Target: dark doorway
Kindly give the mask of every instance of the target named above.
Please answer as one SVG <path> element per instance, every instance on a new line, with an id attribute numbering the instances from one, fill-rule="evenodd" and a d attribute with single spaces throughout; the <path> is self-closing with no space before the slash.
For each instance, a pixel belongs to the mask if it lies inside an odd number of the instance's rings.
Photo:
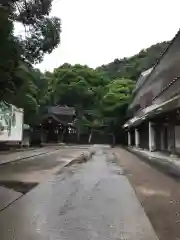
<path id="1" fill-rule="evenodd" d="M 58 122 L 51 118 L 49 118 L 45 120 L 42 126 L 44 132 L 46 136 L 46 142 L 49 143 L 57 143 L 59 141 L 61 133 L 61 128 L 62 128 L 60 124 Z"/>

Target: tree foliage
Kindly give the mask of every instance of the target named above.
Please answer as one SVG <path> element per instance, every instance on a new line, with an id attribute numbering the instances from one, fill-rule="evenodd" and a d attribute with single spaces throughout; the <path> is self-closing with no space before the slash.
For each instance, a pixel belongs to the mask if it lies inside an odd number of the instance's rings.
<path id="1" fill-rule="evenodd" d="M 9 0 L 3 4 L 2 3 L 1 11 L 8 13 L 8 20 L 14 23 L 20 23 L 24 28 L 24 36 L 19 36 L 19 44 L 21 48 L 22 52 L 21 53 L 21 57 L 25 60 L 31 63 L 36 63 L 42 61 L 44 54 L 52 52 L 54 48 L 58 46 L 60 39 L 61 24 L 59 19 L 55 17 L 50 17 L 49 14 L 51 10 L 52 0 Z"/>
<path id="2" fill-rule="evenodd" d="M 17 87 L 22 83 L 20 79 L 16 78 L 14 74 L 19 63 L 20 55 L 18 41 L 13 35 L 13 24 L 8 18 L 8 11 L 4 11 L 1 7 L 0 9 L 0 30 L 1 34 L 0 41 L 0 71 L 0 99 L 5 99 L 7 95 L 11 94 L 14 90 Z"/>
<path id="3" fill-rule="evenodd" d="M 54 48 L 58 46 L 60 39 L 61 24 L 59 19 L 55 17 L 50 17 L 49 15 L 51 8 L 52 0 L 7 0 L 0 3 L 0 27 L 1 37 L 0 41 L 1 47 L 0 52 L 1 56 L 0 63 L 0 82 L 1 86 L 0 93 L 0 100 L 7 100 L 12 94 L 16 94 L 16 90 L 24 84 L 25 79 L 19 77 L 19 70 L 22 64 L 27 64 L 28 67 L 35 63 L 42 61 L 44 54 L 52 52 Z M 24 27 L 24 33 L 19 36 L 14 36 L 14 24 L 19 23 Z"/>
<path id="4" fill-rule="evenodd" d="M 100 102 L 100 106 L 99 106 L 101 111 L 102 121 L 107 127 L 107 131 L 116 135 L 116 133 L 119 128 L 123 123 L 125 121 L 127 108 L 131 99 L 132 90 L 133 90 L 135 85 L 133 81 L 129 79 L 119 78 L 121 79 L 116 79 L 110 82 L 106 87 L 107 90 L 102 99 Z"/>
<path id="5" fill-rule="evenodd" d="M 54 72 L 52 75 L 54 87 L 52 94 L 51 99 L 56 105 L 57 103 L 65 105 L 64 104 L 71 106 L 75 106 L 81 108 L 92 108 L 95 103 L 94 100 L 97 98 L 98 92 L 99 87 L 104 87 L 102 86 L 106 84 L 105 83 L 102 77 L 93 69 L 89 68 L 86 66 L 76 65 L 72 66 L 67 64 L 65 64 L 60 67 L 54 70 Z"/>
<path id="6" fill-rule="evenodd" d="M 103 111 L 108 114 L 113 115 L 114 115 L 113 113 L 118 111 L 123 107 L 129 103 L 132 91 L 134 87 L 134 83 L 132 80 L 126 79 L 122 78 L 124 79 L 117 79 L 112 81 L 106 86 L 107 90 L 106 94 L 103 97 L 101 101 Z"/>
<path id="7" fill-rule="evenodd" d="M 47 86 L 47 82 L 43 74 L 39 72 L 39 70 L 34 69 L 24 64 L 22 64 L 18 69 L 16 72 L 17 77 L 22 79 L 26 79 L 22 85 L 18 88 L 16 92 L 12 97 L 11 102 L 16 105 L 16 106 L 24 109 L 25 117 L 25 122 L 30 124 L 34 124 L 36 122 L 36 118 L 38 114 L 40 106 L 42 103 Z"/>

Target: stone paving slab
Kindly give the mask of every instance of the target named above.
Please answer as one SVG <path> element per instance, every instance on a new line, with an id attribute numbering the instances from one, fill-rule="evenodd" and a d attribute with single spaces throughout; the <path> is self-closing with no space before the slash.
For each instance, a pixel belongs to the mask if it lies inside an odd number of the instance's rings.
<path id="1" fill-rule="evenodd" d="M 10 204 L 11 203 L 17 199 L 22 196 L 22 193 L 16 192 L 10 189 L 3 187 L 0 186 L 0 211 Z"/>
<path id="2" fill-rule="evenodd" d="M 157 240 L 156 235 L 143 209 L 138 201 L 134 191 L 130 185 L 128 179 L 123 175 L 119 174 L 119 167 L 108 160 L 107 155 L 100 152 L 93 155 L 93 159 L 86 163 L 80 164 L 76 166 L 72 166 L 52 180 L 40 185 L 6 209 L 0 213 L 0 240 L 19 240 L 23 239 L 34 240 L 81 240 L 142 240 Z"/>
<path id="3" fill-rule="evenodd" d="M 14 162 L 10 165 L 1 165 L 0 172 L 0 211 L 10 204 L 11 204 L 16 200 L 20 198 L 21 196 L 29 191 L 39 183 L 47 180 L 53 178 L 54 174 L 68 164 L 77 159 L 81 156 L 82 150 L 77 149 L 72 151 L 68 151 L 67 149 L 61 149 L 52 153 L 41 156 L 34 157 L 25 161 L 19 162 Z M 55 162 L 56 164 L 52 167 Z M 37 168 L 35 167 L 37 163 Z"/>
<path id="4" fill-rule="evenodd" d="M 18 161 L 22 159 L 24 159 L 41 155 L 49 153 L 60 149 L 61 148 L 57 146 L 55 147 L 51 146 L 53 147 L 48 147 L 33 149 L 28 150 L 24 151 L 20 151 L 7 154 L 8 153 L 4 154 L 0 154 L 0 165 L 3 164 L 14 161 Z"/>

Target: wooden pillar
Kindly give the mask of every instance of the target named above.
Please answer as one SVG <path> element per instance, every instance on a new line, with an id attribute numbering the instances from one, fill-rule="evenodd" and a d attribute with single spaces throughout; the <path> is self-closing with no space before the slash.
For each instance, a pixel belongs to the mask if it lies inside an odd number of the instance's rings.
<path id="1" fill-rule="evenodd" d="M 139 148 L 140 146 L 140 136 L 139 131 L 136 127 L 135 132 L 135 144 L 136 148 Z"/>
<path id="2" fill-rule="evenodd" d="M 161 151 L 165 151 L 166 150 L 165 147 L 165 130 L 163 125 L 161 128 L 161 137 L 160 135 L 161 140 L 160 138 L 161 144 Z"/>
<path id="3" fill-rule="evenodd" d="M 132 132 L 128 131 L 128 146 L 130 147 L 132 143 L 131 140 L 131 133 Z"/>
<path id="4" fill-rule="evenodd" d="M 169 149 L 172 157 L 175 156 L 176 156 L 176 150 L 175 135 L 175 126 L 172 122 L 169 126 Z"/>
<path id="5" fill-rule="evenodd" d="M 153 127 L 153 123 L 151 122 L 149 122 L 149 151 L 154 151 L 156 146 L 155 143 L 155 129 Z"/>

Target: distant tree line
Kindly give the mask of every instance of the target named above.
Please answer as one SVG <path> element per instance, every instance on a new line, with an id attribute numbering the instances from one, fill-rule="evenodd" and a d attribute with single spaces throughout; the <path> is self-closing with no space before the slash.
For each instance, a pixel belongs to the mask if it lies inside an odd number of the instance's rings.
<path id="1" fill-rule="evenodd" d="M 126 78 L 133 79 L 131 80 L 137 81 L 138 77 L 139 77 L 140 73 L 154 66 L 154 65 L 159 58 L 164 52 L 168 46 L 170 42 L 163 42 L 151 46 L 151 47 L 142 50 L 137 54 L 131 57 L 127 58 L 120 59 L 116 59 L 112 62 L 108 64 L 104 65 L 101 66 L 97 68 L 100 71 L 104 74 L 104 76 L 110 79 L 121 78 L 121 77 Z"/>

